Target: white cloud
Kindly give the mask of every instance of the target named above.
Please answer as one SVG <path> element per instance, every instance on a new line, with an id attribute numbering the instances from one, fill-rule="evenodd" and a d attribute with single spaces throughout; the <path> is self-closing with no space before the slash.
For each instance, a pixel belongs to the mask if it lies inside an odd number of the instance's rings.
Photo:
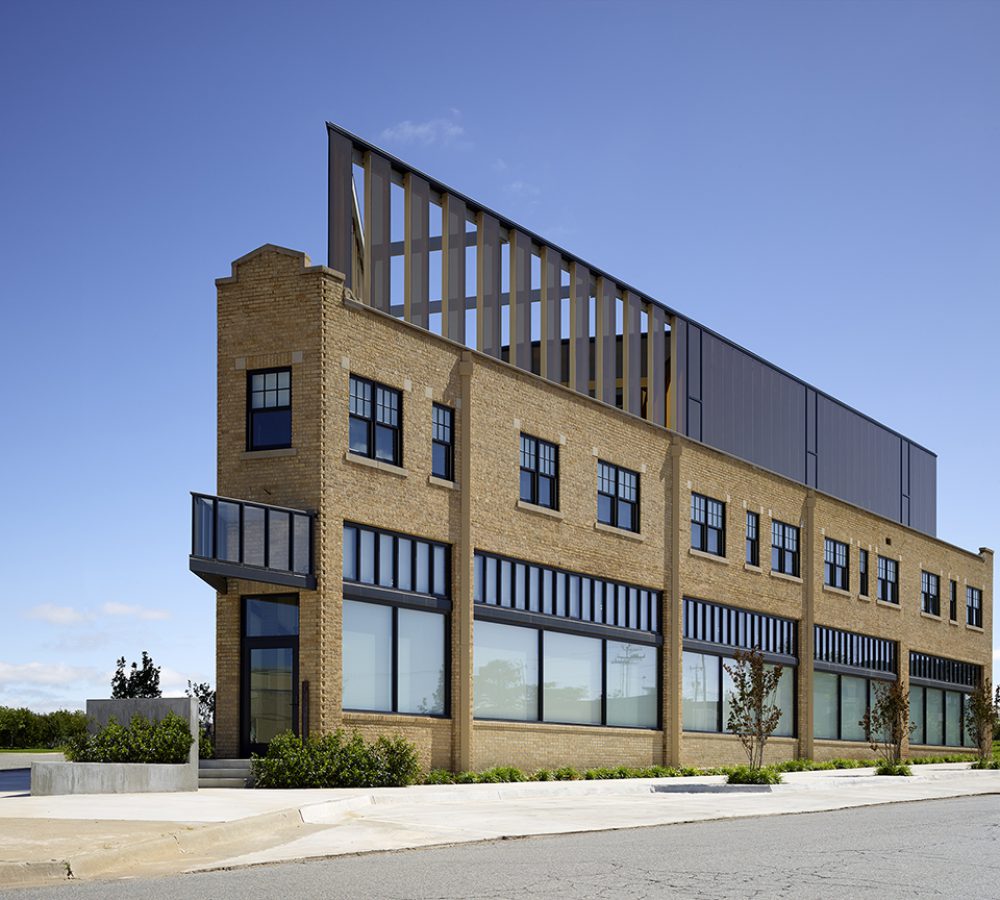
<path id="1" fill-rule="evenodd" d="M 44 603 L 31 608 L 23 613 L 24 618 L 41 620 L 56 625 L 67 625 L 81 622 L 86 618 L 85 614 L 69 606 L 61 606 L 49 603 Z"/>
<path id="2" fill-rule="evenodd" d="M 380 137 L 385 141 L 402 144 L 412 144 L 452 146 L 464 149 L 471 147 L 471 143 L 465 140 L 465 130 L 460 120 L 459 110 L 451 109 L 448 117 L 439 117 L 420 122 L 405 120 L 383 130 Z"/>
<path id="3" fill-rule="evenodd" d="M 145 621 L 167 620 L 170 616 L 169 611 L 148 608 L 137 605 L 133 605 L 114 602 L 106 602 L 100 608 L 101 612 L 108 616 L 112 616 L 136 618 Z"/>
<path id="4" fill-rule="evenodd" d="M 539 196 L 541 191 L 539 187 L 531 183 L 520 180 L 516 180 L 504 186 L 504 191 L 513 196 L 520 198 L 535 198 Z"/>
<path id="5" fill-rule="evenodd" d="M 100 671 L 93 667 L 73 666 L 35 662 L 20 664 L 0 662 L 0 689 L 4 689 L 9 685 L 37 685 L 67 687 L 75 686 L 82 682 L 93 681 L 102 677 Z"/>

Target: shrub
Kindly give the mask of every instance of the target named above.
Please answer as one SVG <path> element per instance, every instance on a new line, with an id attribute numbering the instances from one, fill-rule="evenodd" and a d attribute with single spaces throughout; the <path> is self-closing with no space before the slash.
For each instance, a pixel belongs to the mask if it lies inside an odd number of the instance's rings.
<path id="1" fill-rule="evenodd" d="M 736 650 L 733 664 L 723 662 L 723 667 L 732 680 L 732 691 L 729 696 L 730 704 L 727 720 L 727 729 L 738 737 L 747 755 L 749 768 L 755 770 L 762 767 L 766 743 L 777 728 L 782 715 L 780 707 L 774 702 L 782 671 L 781 664 L 767 665 L 760 650 Z"/>
<path id="2" fill-rule="evenodd" d="M 783 783 L 781 775 L 775 768 L 767 766 L 752 768 L 748 766 L 735 766 L 730 769 L 727 778 L 727 783 L 737 785 L 771 785 Z"/>
<path id="3" fill-rule="evenodd" d="M 199 744 L 199 759 L 215 759 L 215 754 L 214 743 L 211 736 L 204 726 L 199 724 L 199 734 L 198 738 Z"/>
<path id="4" fill-rule="evenodd" d="M 448 785 L 455 784 L 455 774 L 446 769 L 433 769 L 424 777 L 424 784 L 435 785 Z"/>
<path id="5" fill-rule="evenodd" d="M 879 681 L 873 682 L 874 700 L 859 723 L 873 751 L 879 755 L 882 763 L 887 766 L 896 766 L 900 764 L 902 756 L 902 745 L 916 727 L 910 720 L 909 695 L 901 680 L 887 683 Z"/>
<path id="6" fill-rule="evenodd" d="M 875 774 L 882 776 L 911 776 L 912 772 L 909 765 L 905 763 L 896 763 L 886 760 L 879 763 L 876 767 Z"/>
<path id="7" fill-rule="evenodd" d="M 113 716 L 104 728 L 92 736 L 79 736 L 73 739 L 66 750 L 67 759 L 78 762 L 126 763 L 186 763 L 193 738 L 187 721 L 171 712 L 155 723 L 138 714 L 133 717 L 129 726 L 121 726 Z"/>
<path id="8" fill-rule="evenodd" d="M 583 777 L 578 770 L 570 766 L 564 766 L 554 770 L 553 774 L 554 780 L 560 781 L 581 780 Z"/>
<path id="9" fill-rule="evenodd" d="M 1000 723 L 1000 686 L 997 687 L 995 695 L 992 693 L 990 679 L 984 676 L 975 689 L 967 696 L 964 720 L 965 729 L 972 738 L 976 748 L 978 768 L 987 768 L 993 753 L 992 739 Z"/>

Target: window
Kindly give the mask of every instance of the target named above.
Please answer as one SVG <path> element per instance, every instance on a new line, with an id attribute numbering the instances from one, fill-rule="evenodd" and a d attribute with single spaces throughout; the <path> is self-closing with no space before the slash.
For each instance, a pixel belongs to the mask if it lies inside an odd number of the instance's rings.
<path id="1" fill-rule="evenodd" d="M 968 704 L 967 693 L 918 685 L 911 685 L 909 693 L 910 717 L 914 728 L 911 733 L 910 743 L 920 745 L 957 746 L 974 747 L 974 738 L 964 726 L 964 713 Z"/>
<path id="2" fill-rule="evenodd" d="M 251 451 L 278 449 L 291 447 L 291 370 L 287 368 L 249 371 L 247 385 L 248 400 L 247 404 L 248 414 L 246 448 Z"/>
<path id="3" fill-rule="evenodd" d="M 400 392 L 380 384 L 352 375 L 350 379 L 350 397 L 349 448 L 352 453 L 401 466 L 402 454 L 401 411 L 402 401 Z"/>
<path id="4" fill-rule="evenodd" d="M 520 438 L 520 500 L 553 509 L 558 509 L 558 448 L 553 444 L 537 438 L 522 434 Z"/>
<path id="5" fill-rule="evenodd" d="M 827 538 L 824 542 L 825 584 L 845 591 L 849 590 L 848 544 Z"/>
<path id="6" fill-rule="evenodd" d="M 950 580 L 950 620 L 957 623 L 957 582 L 954 580 Z"/>
<path id="7" fill-rule="evenodd" d="M 691 499 L 691 545 L 693 549 L 724 557 L 725 553 L 725 504 L 720 501 L 692 492 Z"/>
<path id="8" fill-rule="evenodd" d="M 939 585 L 940 583 L 938 575 L 922 571 L 921 574 L 921 608 L 922 612 L 937 616 L 940 616 L 940 596 Z"/>
<path id="9" fill-rule="evenodd" d="M 786 575 L 799 576 L 799 528 L 776 520 L 772 524 L 772 570 Z"/>
<path id="10" fill-rule="evenodd" d="M 814 738 L 821 739 L 864 742 L 866 738 L 861 721 L 876 697 L 877 685 L 889 682 L 858 675 L 842 674 L 824 671 L 815 671 L 813 693 L 814 715 Z"/>
<path id="11" fill-rule="evenodd" d="M 346 523 L 343 534 L 343 581 L 406 592 L 445 598 L 450 595 L 448 549 L 446 545 L 413 537 Z"/>
<path id="12" fill-rule="evenodd" d="M 972 587 L 967 587 L 967 624 L 977 627 L 982 627 L 982 595 L 980 589 Z"/>
<path id="13" fill-rule="evenodd" d="M 432 415 L 432 474 L 439 478 L 450 481 L 454 480 L 454 452 L 453 409 L 434 403 Z"/>
<path id="14" fill-rule="evenodd" d="M 597 516 L 599 522 L 612 526 L 635 532 L 639 532 L 639 473 L 605 462 L 598 461 Z"/>
<path id="15" fill-rule="evenodd" d="M 899 604 L 898 583 L 898 561 L 880 556 L 878 556 L 877 563 L 878 569 L 877 600 L 895 604 Z"/>
<path id="16" fill-rule="evenodd" d="M 759 566 L 759 515 L 754 512 L 747 512 L 746 519 L 746 564 L 756 567 Z"/>
<path id="17" fill-rule="evenodd" d="M 869 554 L 868 551 L 864 549 L 859 549 L 859 595 L 864 596 L 869 596 L 868 567 Z"/>

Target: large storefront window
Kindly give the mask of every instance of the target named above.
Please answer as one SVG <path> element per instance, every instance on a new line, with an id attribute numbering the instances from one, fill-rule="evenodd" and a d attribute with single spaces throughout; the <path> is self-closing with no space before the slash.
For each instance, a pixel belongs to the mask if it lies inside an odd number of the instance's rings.
<path id="1" fill-rule="evenodd" d="M 475 717 L 521 721 L 533 721 L 537 719 L 538 666 L 538 631 L 531 629 L 476 620 L 474 627 L 474 713 Z"/>
<path id="2" fill-rule="evenodd" d="M 910 656 L 910 719 L 914 727 L 910 737 L 910 745 L 973 747 L 975 741 L 964 725 L 969 693 L 979 684 L 982 674 L 981 667 L 973 664 L 911 651 Z"/>
<path id="3" fill-rule="evenodd" d="M 607 725 L 635 727 L 654 727 L 658 719 L 658 655 L 656 647 L 645 644 L 631 643 L 608 640 L 605 644 L 607 693 L 606 697 Z"/>

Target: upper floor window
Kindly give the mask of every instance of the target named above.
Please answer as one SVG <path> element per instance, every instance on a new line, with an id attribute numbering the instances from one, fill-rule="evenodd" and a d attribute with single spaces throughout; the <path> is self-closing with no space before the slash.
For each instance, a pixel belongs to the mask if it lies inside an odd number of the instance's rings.
<path id="1" fill-rule="evenodd" d="M 746 515 L 746 564 L 753 566 L 759 566 L 759 514 L 757 513 L 748 511 Z"/>
<path id="2" fill-rule="evenodd" d="M 798 577 L 800 573 L 799 554 L 799 527 L 775 520 L 772 523 L 772 571 Z"/>
<path id="3" fill-rule="evenodd" d="M 869 596 L 869 554 L 867 549 L 859 549 L 859 595 L 864 596 Z"/>
<path id="4" fill-rule="evenodd" d="M 639 473 L 602 461 L 598 461 L 597 516 L 599 522 L 634 532 L 639 532 Z"/>
<path id="5" fill-rule="evenodd" d="M 824 542 L 824 570 L 825 584 L 845 591 L 849 590 L 848 544 L 827 538 Z"/>
<path id="6" fill-rule="evenodd" d="M 972 587 L 967 587 L 967 624 L 977 627 L 982 627 L 982 594 L 980 589 Z"/>
<path id="7" fill-rule="evenodd" d="M 691 493 L 691 545 L 693 549 L 719 556 L 725 556 L 725 503 L 699 494 Z"/>
<path id="8" fill-rule="evenodd" d="M 951 621 L 957 622 L 957 582 L 954 580 L 950 580 L 950 605 L 949 612 Z"/>
<path id="9" fill-rule="evenodd" d="M 898 561 L 884 557 L 878 555 L 878 576 L 877 599 L 881 601 L 895 604 L 899 604 L 898 581 Z"/>
<path id="10" fill-rule="evenodd" d="M 528 435 L 520 434 L 520 499 L 526 502 L 554 509 L 558 508 L 558 449 L 556 445 Z"/>
<path id="11" fill-rule="evenodd" d="M 937 616 L 940 615 L 940 591 L 939 587 L 940 581 L 938 575 L 924 571 L 921 571 L 921 608 L 922 612 Z"/>
<path id="12" fill-rule="evenodd" d="M 252 371 L 248 373 L 247 389 L 248 397 L 247 450 L 265 450 L 291 447 L 291 370 L 287 368 Z"/>
<path id="13" fill-rule="evenodd" d="M 450 481 L 454 480 L 454 448 L 453 409 L 439 404 L 434 404 L 432 415 L 432 475 Z"/>
<path id="14" fill-rule="evenodd" d="M 350 424 L 349 446 L 350 452 L 401 466 L 402 454 L 401 412 L 401 392 L 378 383 L 352 375 L 350 379 Z"/>

